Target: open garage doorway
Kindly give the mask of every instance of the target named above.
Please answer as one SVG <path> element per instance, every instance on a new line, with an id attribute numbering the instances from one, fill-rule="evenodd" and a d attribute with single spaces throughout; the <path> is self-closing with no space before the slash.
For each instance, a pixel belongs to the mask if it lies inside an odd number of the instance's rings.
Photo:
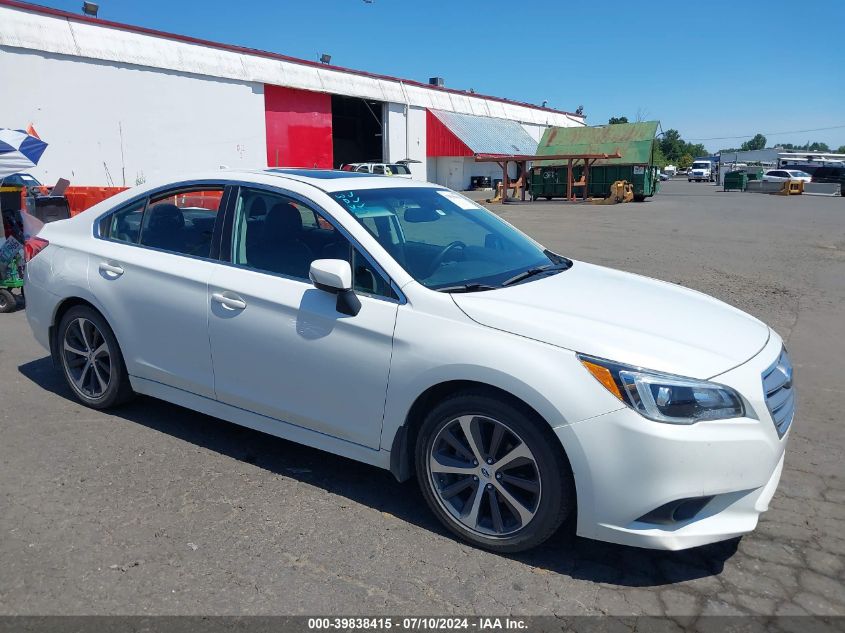
<path id="1" fill-rule="evenodd" d="M 333 140 L 333 153 L 334 167 L 338 168 L 343 164 L 359 162 L 382 162 L 384 137 L 383 114 L 383 102 L 336 95 L 331 95 L 331 105 Z"/>

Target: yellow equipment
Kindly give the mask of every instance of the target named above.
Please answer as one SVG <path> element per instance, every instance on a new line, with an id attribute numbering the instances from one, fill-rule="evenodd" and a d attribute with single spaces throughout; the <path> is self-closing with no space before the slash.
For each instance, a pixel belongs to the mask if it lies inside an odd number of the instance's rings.
<path id="1" fill-rule="evenodd" d="M 516 198 L 520 197 L 525 181 L 525 172 L 518 179 L 509 181 L 508 186 L 508 190 L 512 192 L 512 198 Z M 495 197 L 486 200 L 487 203 L 493 203 L 502 201 L 503 191 L 503 183 L 499 182 L 497 185 Z"/>
<path id="2" fill-rule="evenodd" d="M 804 181 L 789 180 L 784 182 L 781 190 L 775 195 L 799 195 L 803 193 L 804 187 Z"/>
<path id="3" fill-rule="evenodd" d="M 630 202 L 634 199 L 633 184 L 626 181 L 620 180 L 613 183 L 610 188 L 610 195 L 606 198 L 601 198 L 591 199 L 591 203 L 596 204 L 612 204 Z"/>

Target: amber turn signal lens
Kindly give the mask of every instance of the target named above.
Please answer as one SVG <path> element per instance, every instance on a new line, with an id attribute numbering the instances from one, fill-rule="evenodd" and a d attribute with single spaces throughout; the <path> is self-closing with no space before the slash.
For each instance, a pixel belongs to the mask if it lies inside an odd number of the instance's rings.
<path id="1" fill-rule="evenodd" d="M 584 359 L 580 359 L 580 361 L 584 366 L 600 383 L 620 400 L 624 402 L 623 397 L 617 385 L 610 372 L 607 368 Z"/>

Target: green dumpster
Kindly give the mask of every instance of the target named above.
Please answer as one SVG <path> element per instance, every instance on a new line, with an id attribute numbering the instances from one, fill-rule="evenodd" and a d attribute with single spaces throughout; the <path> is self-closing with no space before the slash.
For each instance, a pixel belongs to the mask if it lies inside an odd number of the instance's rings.
<path id="1" fill-rule="evenodd" d="M 736 190 L 745 191 L 747 188 L 747 184 L 749 179 L 748 175 L 745 171 L 737 170 L 737 171 L 726 172 L 724 179 L 723 190 L 726 191 Z"/>
<path id="2" fill-rule="evenodd" d="M 537 155 L 551 157 L 547 160 L 540 158 L 534 163 L 529 184 L 529 192 L 532 198 L 565 198 L 567 193 L 568 157 L 607 155 L 619 154 L 620 158 L 603 158 L 591 159 L 586 188 L 582 186 L 574 187 L 573 194 L 580 197 L 608 197 L 613 182 L 626 181 L 632 184 L 635 200 L 641 201 L 655 194 L 658 189 L 658 169 L 654 166 L 655 138 L 658 121 L 606 125 L 594 127 L 577 126 L 571 127 L 551 127 L 546 130 L 538 146 Z M 584 170 L 583 159 L 576 159 L 573 169 L 573 183 L 580 180 Z"/>
<path id="3" fill-rule="evenodd" d="M 745 168 L 744 172 L 745 172 L 749 181 L 754 180 L 762 180 L 764 172 L 763 168 Z"/>
<path id="4" fill-rule="evenodd" d="M 635 200 L 641 201 L 656 194 L 657 168 L 650 165 L 594 165 L 589 169 L 586 197 L 607 197 L 614 182 L 622 180 L 632 183 Z M 544 198 L 548 200 L 566 197 L 568 167 L 534 167 L 529 184 L 529 192 L 532 199 Z M 583 165 L 573 166 L 573 182 L 580 181 L 584 172 Z M 584 186 L 573 186 L 573 192 L 575 196 L 584 198 Z"/>

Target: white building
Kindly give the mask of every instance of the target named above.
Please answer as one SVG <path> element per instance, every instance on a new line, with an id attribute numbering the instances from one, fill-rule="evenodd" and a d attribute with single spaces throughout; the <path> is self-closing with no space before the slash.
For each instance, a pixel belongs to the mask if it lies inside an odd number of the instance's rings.
<path id="1" fill-rule="evenodd" d="M 0 0 L 0 127 L 22 128 L 31 122 L 49 146 L 34 174 L 47 184 L 66 176 L 74 185 L 134 185 L 148 179 L 207 168 L 251 168 L 268 166 L 335 167 L 347 162 L 410 159 L 413 175 L 465 189 L 473 176 L 498 176 L 496 164 L 474 162 L 475 153 L 516 153 L 508 147 L 525 148 L 527 137 L 537 143 L 545 127 L 584 125 L 583 117 L 562 111 L 258 51 L 101 20 L 11 0 Z"/>

